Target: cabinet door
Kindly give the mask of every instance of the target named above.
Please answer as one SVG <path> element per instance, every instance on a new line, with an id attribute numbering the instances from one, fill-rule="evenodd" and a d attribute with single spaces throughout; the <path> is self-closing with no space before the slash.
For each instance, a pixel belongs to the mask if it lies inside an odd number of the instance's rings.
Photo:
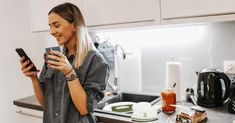
<path id="1" fill-rule="evenodd" d="M 83 3 L 84 13 L 85 19 L 87 26 L 94 26 L 107 25 L 120 24 L 136 22 L 151 21 L 156 20 L 154 19 L 160 20 L 159 0 L 84 0 Z"/>
<path id="2" fill-rule="evenodd" d="M 81 0 L 29 0 L 29 10 L 31 21 L 32 32 L 45 31 L 49 30 L 48 21 L 48 13 L 51 9 L 52 8 L 57 5 L 61 3 L 68 2 L 74 3 L 75 4 L 79 7 L 81 7 L 82 3 L 81 5 Z M 81 9 L 83 8 L 79 8 Z"/>
<path id="3" fill-rule="evenodd" d="M 233 0 L 161 0 L 162 18 L 165 19 L 169 19 L 186 18 L 195 17 L 214 16 L 219 15 L 234 14 L 235 12 L 235 1 Z"/>
<path id="4" fill-rule="evenodd" d="M 42 123 L 43 119 L 43 112 L 41 111 L 31 109 L 27 108 L 23 108 L 23 107 L 16 106 L 16 110 L 17 114 L 16 114 L 18 122 L 21 123 Z"/>

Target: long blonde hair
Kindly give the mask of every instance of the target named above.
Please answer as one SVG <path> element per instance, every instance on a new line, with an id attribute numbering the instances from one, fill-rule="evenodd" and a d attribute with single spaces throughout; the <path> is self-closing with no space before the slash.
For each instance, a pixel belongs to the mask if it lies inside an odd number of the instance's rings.
<path id="1" fill-rule="evenodd" d="M 75 68 L 79 68 L 83 62 L 89 50 L 90 51 L 92 49 L 96 50 L 95 46 L 94 45 L 86 28 L 84 19 L 81 12 L 77 6 L 71 3 L 63 3 L 51 9 L 48 15 L 53 12 L 57 14 L 66 20 L 70 23 L 74 23 L 74 25 L 76 29 L 76 40 L 77 38 L 76 47 L 76 53 L 75 58 L 73 62 L 73 64 Z"/>

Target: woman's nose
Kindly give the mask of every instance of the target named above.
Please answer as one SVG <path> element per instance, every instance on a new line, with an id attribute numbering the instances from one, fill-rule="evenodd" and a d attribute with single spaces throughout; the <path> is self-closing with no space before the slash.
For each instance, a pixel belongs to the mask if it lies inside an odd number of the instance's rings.
<path id="1" fill-rule="evenodd" d="M 56 30 L 52 28 L 50 30 L 50 34 L 53 35 L 56 33 Z"/>

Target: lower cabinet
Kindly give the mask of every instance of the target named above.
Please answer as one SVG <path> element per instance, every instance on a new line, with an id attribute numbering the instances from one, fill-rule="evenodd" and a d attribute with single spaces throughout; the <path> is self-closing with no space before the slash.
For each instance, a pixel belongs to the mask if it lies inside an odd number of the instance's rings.
<path id="1" fill-rule="evenodd" d="M 43 121 L 43 112 L 41 111 L 31 109 L 19 107 L 16 107 L 17 118 L 18 118 L 20 123 L 42 123 Z"/>

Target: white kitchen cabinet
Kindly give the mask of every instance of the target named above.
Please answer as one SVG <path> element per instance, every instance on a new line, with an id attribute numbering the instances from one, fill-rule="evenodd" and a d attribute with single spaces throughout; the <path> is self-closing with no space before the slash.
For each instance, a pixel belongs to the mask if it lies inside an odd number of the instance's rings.
<path id="1" fill-rule="evenodd" d="M 19 115 L 16 115 L 18 120 L 19 120 L 20 123 L 42 123 L 43 119 L 43 112 L 41 111 L 31 109 L 27 108 L 20 107 L 16 106 L 16 113 Z"/>
<path id="2" fill-rule="evenodd" d="M 48 31 L 49 30 L 48 21 L 48 13 L 51 9 L 52 8 L 56 5 L 61 4 L 59 3 L 69 2 L 73 3 L 80 7 L 82 7 L 82 0 L 28 0 L 29 5 L 28 5 L 30 17 L 31 26 L 32 32 Z M 81 8 L 80 8 L 81 10 L 83 9 Z"/>
<path id="3" fill-rule="evenodd" d="M 218 20 L 224 21 L 225 20 L 235 20 L 233 17 L 235 13 L 235 1 L 233 0 L 217 0 L 219 1 L 211 0 L 179 0 L 175 1 L 169 0 L 161 0 L 161 14 L 163 21 L 166 20 L 176 20 L 178 19 L 185 20 L 189 19 L 191 21 L 195 20 L 199 22 L 201 21 L 199 20 L 210 22 L 210 20 L 213 21 L 217 19 Z M 194 18 L 196 19 L 191 19 Z M 202 19 L 204 18 L 205 20 Z"/>
<path id="4" fill-rule="evenodd" d="M 121 24 L 136 23 L 143 22 L 156 21 L 160 22 L 160 13 L 159 0 L 84 0 L 83 3 L 85 21 L 88 27 L 101 26 L 116 25 Z"/>

